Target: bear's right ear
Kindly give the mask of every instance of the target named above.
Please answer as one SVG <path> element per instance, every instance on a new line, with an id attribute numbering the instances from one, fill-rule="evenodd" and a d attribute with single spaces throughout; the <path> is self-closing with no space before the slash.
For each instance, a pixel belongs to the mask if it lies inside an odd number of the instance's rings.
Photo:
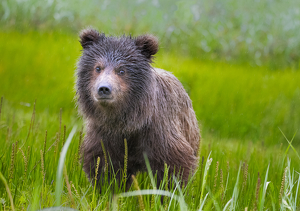
<path id="1" fill-rule="evenodd" d="M 80 41 L 81 45 L 84 49 L 96 42 L 105 38 L 105 35 L 102 33 L 101 35 L 97 30 L 93 29 L 86 29 L 82 31 L 81 30 L 80 37 Z"/>
<path id="2" fill-rule="evenodd" d="M 157 37 L 156 37 L 152 35 L 142 35 L 135 38 L 135 43 L 138 48 L 144 56 L 148 59 L 152 60 L 154 54 L 155 55 L 158 51 L 158 41 Z"/>

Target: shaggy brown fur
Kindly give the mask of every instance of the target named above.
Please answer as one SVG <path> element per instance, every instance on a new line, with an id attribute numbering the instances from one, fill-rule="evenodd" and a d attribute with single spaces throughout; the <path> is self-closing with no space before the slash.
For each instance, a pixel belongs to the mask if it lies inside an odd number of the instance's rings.
<path id="1" fill-rule="evenodd" d="M 83 48 L 83 52 L 78 64 L 77 75 L 77 92 L 79 109 L 84 117 L 86 125 L 86 134 L 82 147 L 84 163 L 84 169 L 90 179 L 94 178 L 97 157 L 100 157 L 99 177 L 100 181 L 105 165 L 104 153 L 101 144 L 102 139 L 106 151 L 110 158 L 114 172 L 124 168 L 124 139 L 127 138 L 128 148 L 128 178 L 140 171 L 145 171 L 146 169 L 143 153 L 147 155 L 153 172 L 157 174 L 158 186 L 163 178 L 164 170 L 164 163 L 168 164 L 170 174 L 181 169 L 182 180 L 187 182 L 189 174 L 195 169 L 198 161 L 197 156 L 200 138 L 198 125 L 190 98 L 177 78 L 167 71 L 151 67 L 153 56 L 158 50 L 158 41 L 153 35 L 145 35 L 134 38 L 125 36 L 119 37 L 108 37 L 92 29 L 87 29 L 81 32 L 80 42 Z M 106 88 L 110 92 L 104 94 L 100 87 Z"/>

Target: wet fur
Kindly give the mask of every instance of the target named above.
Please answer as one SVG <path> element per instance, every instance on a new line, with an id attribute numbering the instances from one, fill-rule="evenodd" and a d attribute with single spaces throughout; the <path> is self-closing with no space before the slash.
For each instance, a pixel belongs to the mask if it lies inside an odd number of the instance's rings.
<path id="1" fill-rule="evenodd" d="M 168 164 L 170 175 L 181 169 L 182 180 L 187 182 L 190 173 L 196 168 L 198 160 L 197 156 L 200 138 L 198 124 L 190 98 L 177 78 L 169 72 L 151 67 L 153 56 L 158 50 L 158 43 L 156 37 L 149 35 L 144 35 L 136 38 L 128 37 L 108 37 L 92 29 L 81 31 L 80 40 L 83 50 L 77 69 L 77 92 L 79 109 L 85 120 L 86 128 L 86 134 L 82 146 L 83 164 L 84 170 L 90 178 L 94 178 L 97 157 L 100 157 L 99 175 L 104 171 L 104 155 L 100 140 L 102 140 L 106 151 L 110 158 L 114 172 L 121 172 L 117 170 L 123 169 L 125 152 L 124 139 L 127 138 L 128 148 L 128 178 L 139 171 L 145 171 L 146 169 L 143 153 L 146 153 L 153 171 L 157 173 L 158 185 L 163 178 L 164 170 L 164 163 Z M 90 94 L 94 76 L 92 72 L 97 61 L 115 69 L 119 65 L 124 65 L 129 73 L 121 80 L 126 87 L 120 88 L 118 91 L 127 90 L 118 94 L 117 103 L 105 106 L 98 105 Z M 102 176 L 97 176 L 100 181 Z"/>

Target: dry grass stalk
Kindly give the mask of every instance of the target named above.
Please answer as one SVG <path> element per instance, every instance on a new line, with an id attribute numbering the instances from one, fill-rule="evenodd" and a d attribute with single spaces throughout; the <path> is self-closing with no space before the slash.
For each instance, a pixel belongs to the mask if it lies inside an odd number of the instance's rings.
<path id="1" fill-rule="evenodd" d="M 248 163 L 247 165 L 244 161 L 244 171 L 243 178 L 242 191 L 244 190 L 247 184 L 248 174 Z"/>
<path id="2" fill-rule="evenodd" d="M 145 207 L 143 201 L 142 195 L 138 195 L 138 199 L 140 208 L 140 210 L 145 210 Z M 141 191 L 140 190 L 137 179 L 136 178 L 133 174 L 132 176 L 131 176 L 133 180 L 134 187 L 137 191 Z"/>
<path id="3" fill-rule="evenodd" d="M 105 211 L 109 211 L 110 209 L 109 202 L 107 202 L 105 209 Z"/>
<path id="4" fill-rule="evenodd" d="M 14 147 L 15 153 L 13 154 L 17 155 L 18 149 L 18 141 L 16 141 L 15 144 L 15 149 Z"/>
<path id="5" fill-rule="evenodd" d="M 241 167 L 241 172 L 244 172 L 245 164 L 245 163 L 244 161 Z"/>
<path id="6" fill-rule="evenodd" d="M 169 186 L 168 188 L 169 184 L 169 169 L 167 163 L 164 163 L 164 167 L 165 181 L 165 190 L 168 191 L 169 191 Z M 168 205 L 168 197 L 164 197 L 163 200 L 164 205 L 165 203 L 165 208 L 167 211 Z M 194 188 L 194 187 L 195 186 L 191 187 Z"/>
<path id="7" fill-rule="evenodd" d="M 21 152 L 23 157 L 24 163 L 24 169 L 23 180 L 24 182 L 27 174 L 27 171 L 28 161 L 24 152 L 20 147 L 19 149 Z"/>
<path id="8" fill-rule="evenodd" d="M 94 185 L 94 189 L 92 198 L 92 202 L 91 203 L 92 207 L 95 207 L 96 206 L 95 201 L 96 186 L 97 184 L 98 172 L 100 164 L 100 157 L 97 157 L 97 161 L 95 170 Z"/>
<path id="9" fill-rule="evenodd" d="M 260 190 L 261 180 L 259 173 L 258 171 L 258 178 L 256 188 L 256 196 L 255 194 L 256 198 L 255 196 L 256 201 L 255 199 L 255 205 L 254 210 L 257 210 L 258 204 L 259 190 Z"/>
<path id="10" fill-rule="evenodd" d="M 73 188 L 75 192 L 77 198 L 80 199 L 80 196 L 77 190 L 71 180 L 71 183 L 70 181 L 71 185 Z"/>
<path id="11" fill-rule="evenodd" d="M 43 178 L 43 186 L 44 188 L 45 179 L 45 175 L 46 173 L 45 172 L 44 159 L 43 155 L 44 157 L 44 154 L 42 150 L 40 150 L 41 160 L 41 170 L 43 171 L 41 171 Z"/>
<path id="12" fill-rule="evenodd" d="M 9 183 L 11 183 L 13 178 L 14 170 L 15 155 L 15 145 L 13 142 L 12 146 L 11 155 L 11 162 L 10 169 L 9 173 L 10 171 L 9 178 Z"/>
<path id="13" fill-rule="evenodd" d="M 283 176 L 282 179 L 280 191 L 279 200 L 279 204 L 283 203 L 282 202 L 282 197 L 284 193 L 284 190 L 286 178 L 287 166 L 284 170 Z"/>
<path id="14" fill-rule="evenodd" d="M 105 166 L 104 171 L 105 173 L 107 169 L 108 171 L 108 165 L 107 156 L 103 141 L 101 139 L 100 143 L 101 141 L 101 144 L 104 156 L 105 162 Z"/>
<path id="15" fill-rule="evenodd" d="M 71 189 L 71 185 L 70 185 L 68 177 L 67 172 L 66 166 L 64 166 L 63 172 L 66 183 L 69 196 L 71 200 L 71 207 L 75 207 L 75 203 L 74 199 L 72 195 Z"/>
<path id="16" fill-rule="evenodd" d="M 221 195 L 221 201 L 223 201 L 224 195 L 224 190 L 223 175 L 223 171 L 224 170 L 220 169 L 220 181 Z"/>
<path id="17" fill-rule="evenodd" d="M 168 186 L 169 182 L 168 184 L 169 177 L 168 179 L 169 173 L 169 169 L 167 163 L 164 163 L 164 167 L 165 181 L 166 181 L 165 186 L 165 190 L 168 191 Z"/>
<path id="18" fill-rule="evenodd" d="M 72 166 L 72 171 L 75 171 L 76 166 L 77 168 L 78 162 L 78 157 L 77 153 L 75 153 Z"/>
<path id="19" fill-rule="evenodd" d="M 56 141 L 57 139 L 52 143 L 52 144 L 47 150 L 46 152 L 48 152 L 53 148 L 51 147 L 56 146 L 57 142 Z M 59 133 L 56 133 L 56 139 L 57 137 L 57 134 Z M 54 151 L 55 153 L 55 148 Z"/>
<path id="20" fill-rule="evenodd" d="M 99 170 L 100 162 L 100 157 L 97 157 L 97 162 L 95 172 L 95 179 L 94 177 L 95 181 L 95 186 L 96 184 L 97 178 Z"/>
<path id="21" fill-rule="evenodd" d="M 48 149 L 47 152 L 48 152 L 53 148 L 51 147 L 56 146 L 56 149 L 54 149 L 55 157 L 56 155 L 57 150 L 58 144 L 57 146 L 58 141 L 57 140 L 55 141 L 54 142 Z M 42 160 L 40 160 L 36 162 L 35 165 L 30 172 L 31 173 L 38 165 L 41 161 Z M 29 158 L 30 154 L 30 146 L 28 146 L 28 151 L 27 153 Z M 45 154 L 46 154 L 44 151 L 44 156 L 43 156 L 45 160 Z M 58 133 L 56 133 L 56 137 L 58 137 Z M 45 142 L 44 143 L 45 145 Z"/>
<path id="22" fill-rule="evenodd" d="M 213 188 L 213 192 L 214 194 L 216 190 L 218 175 L 219 167 L 219 163 L 218 160 L 216 164 L 215 175 L 214 184 Z"/>
<path id="23" fill-rule="evenodd" d="M 59 138 L 58 133 L 57 131 L 56 135 L 56 139 L 53 143 L 47 150 L 46 152 L 49 152 L 52 148 L 53 147 L 55 146 L 54 151 L 55 155 L 55 159 L 58 151 L 58 145 L 59 141 L 58 136 Z M 42 160 L 40 160 L 36 162 L 35 165 L 30 172 L 31 173 L 38 165 L 41 161 Z M 28 146 L 28 158 L 29 156 L 30 150 L 30 146 Z M 44 151 L 44 155 L 46 154 Z"/>
<path id="24" fill-rule="evenodd" d="M 155 195 L 152 195 L 151 197 L 151 201 L 150 204 L 151 202 L 150 206 L 152 210 L 153 209 L 155 208 Z"/>

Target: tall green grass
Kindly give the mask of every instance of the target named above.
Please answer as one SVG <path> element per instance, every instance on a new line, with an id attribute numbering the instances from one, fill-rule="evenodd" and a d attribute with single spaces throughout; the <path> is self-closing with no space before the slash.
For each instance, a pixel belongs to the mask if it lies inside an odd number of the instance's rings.
<path id="1" fill-rule="evenodd" d="M 78 210 L 138 210 L 142 208 L 146 210 L 219 210 L 246 210 L 286 210 L 290 207 L 295 211 L 299 205 L 299 175 L 300 161 L 297 146 L 295 151 L 288 150 L 289 143 L 283 143 L 280 147 L 262 145 L 258 143 L 249 142 L 246 144 L 236 140 L 227 139 L 222 141 L 208 136 L 201 141 L 199 166 L 194 175 L 186 186 L 180 185 L 175 178 L 164 177 L 163 183 L 157 191 L 156 187 L 155 172 L 148 172 L 136 175 L 136 183 L 130 189 L 128 193 L 124 193 L 122 185 L 115 188 L 112 196 L 111 188 L 117 180 L 111 178 L 112 183 L 105 182 L 102 186 L 102 192 L 94 189 L 82 170 L 82 165 L 79 159 L 79 145 L 82 140 L 81 119 L 73 120 L 59 112 L 55 114 L 24 108 L 16 110 L 8 101 L 4 100 L 1 113 L 0 128 L 0 141 L 2 145 L 0 152 L 0 172 L 6 180 L 1 179 L 0 192 L 0 210 L 8 210 L 12 209 L 10 198 L 16 210 L 38 210 L 56 206 L 72 208 Z M 78 129 L 71 131 L 74 125 L 79 125 Z M 167 180 L 171 181 L 171 185 L 167 188 L 166 184 Z M 159 195 L 165 196 L 162 204 Z M 61 173 L 65 165 L 65 174 Z M 12 197 L 9 197 L 8 187 Z M 63 130 L 65 124 L 67 130 Z M 64 180 L 62 184 L 60 178 Z"/>
<path id="2" fill-rule="evenodd" d="M 300 53 L 299 54 L 300 40 L 299 36 L 300 31 L 299 12 L 300 4 L 298 0 L 290 0 L 282 1 L 272 0 L 262 1 L 230 0 L 176 1 L 172 0 L 138 1 L 120 0 L 114 1 L 108 0 L 102 1 L 96 0 L 87 2 L 82 0 L 70 1 L 61 1 L 57 0 L 45 1 L 29 0 L 25 1 L 13 0 L 2 0 L 0 7 L 0 27 L 4 30 L 16 30 L 27 31 L 32 29 L 43 30 L 68 30 L 76 33 L 83 28 L 92 25 L 109 34 L 118 34 L 131 33 L 135 35 L 146 32 L 155 34 L 162 40 L 164 48 L 174 51 L 179 51 L 183 54 L 188 54 L 196 58 L 231 61 L 233 63 L 240 62 L 258 66 L 268 65 L 279 70 L 285 66 L 291 66 L 297 69 L 299 65 Z"/>

